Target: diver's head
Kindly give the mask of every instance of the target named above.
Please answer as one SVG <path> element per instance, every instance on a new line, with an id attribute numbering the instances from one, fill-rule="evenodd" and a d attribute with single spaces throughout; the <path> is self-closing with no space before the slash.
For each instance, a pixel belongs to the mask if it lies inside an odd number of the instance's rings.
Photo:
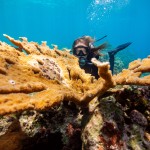
<path id="1" fill-rule="evenodd" d="M 78 46 L 74 48 L 74 55 L 79 58 L 79 62 L 80 66 L 84 66 L 87 62 L 87 57 L 89 53 L 89 48 L 84 46 Z"/>
<path id="2" fill-rule="evenodd" d="M 89 44 L 88 41 L 87 42 L 84 38 L 80 38 L 76 40 L 75 40 L 72 47 L 73 49 L 73 53 L 77 58 L 78 56 L 79 60 L 80 66 L 84 66 L 87 62 L 87 58 L 90 52 Z"/>

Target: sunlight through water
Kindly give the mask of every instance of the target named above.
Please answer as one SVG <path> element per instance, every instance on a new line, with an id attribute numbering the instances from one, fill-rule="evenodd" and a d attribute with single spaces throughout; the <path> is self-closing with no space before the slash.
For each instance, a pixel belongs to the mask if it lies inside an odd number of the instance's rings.
<path id="1" fill-rule="evenodd" d="M 90 4 L 88 8 L 87 7 L 87 12 L 88 14 L 87 19 L 92 21 L 93 20 L 100 20 L 104 18 L 104 17 L 107 18 L 108 18 L 110 13 L 111 13 L 112 10 L 117 10 L 128 5 L 130 0 L 93 0 Z"/>

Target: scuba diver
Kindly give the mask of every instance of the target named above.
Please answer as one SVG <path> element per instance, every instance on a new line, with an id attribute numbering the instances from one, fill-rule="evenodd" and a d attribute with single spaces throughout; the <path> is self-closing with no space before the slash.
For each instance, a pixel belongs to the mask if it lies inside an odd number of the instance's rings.
<path id="1" fill-rule="evenodd" d="M 99 78 L 98 72 L 98 68 L 91 62 L 91 59 L 94 58 L 99 59 L 100 56 L 103 56 L 99 51 L 106 48 L 107 47 L 107 43 L 104 43 L 97 47 L 94 46 L 94 43 L 101 40 L 106 37 L 107 37 L 107 35 L 97 40 L 94 40 L 92 37 L 88 36 L 83 36 L 79 38 L 74 41 L 72 47 L 73 55 L 74 55 L 79 58 L 79 64 L 82 70 L 83 69 L 84 69 L 86 73 L 90 73 L 92 75 L 97 79 Z M 112 72 L 113 75 L 114 63 L 114 57 L 116 53 L 124 49 L 130 45 L 132 43 L 130 42 L 120 45 L 113 50 L 112 50 L 108 52 L 110 65 L 110 69 Z"/>

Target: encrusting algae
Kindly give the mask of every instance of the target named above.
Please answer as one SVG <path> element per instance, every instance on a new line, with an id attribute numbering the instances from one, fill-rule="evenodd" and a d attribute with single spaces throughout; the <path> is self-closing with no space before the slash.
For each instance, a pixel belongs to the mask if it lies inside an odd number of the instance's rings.
<path id="1" fill-rule="evenodd" d="M 51 50 L 44 41 L 41 45 L 35 42 L 28 42 L 27 38 L 20 38 L 21 40 L 16 40 L 5 34 L 3 35 L 10 40 L 15 46 L 15 48 L 3 42 L 0 42 L 0 114 L 2 115 L 15 112 L 32 109 L 37 110 L 44 110 L 56 105 L 63 101 L 72 101 L 80 105 L 86 105 L 93 99 L 97 96 L 103 95 L 108 89 L 113 87 L 117 84 L 129 84 L 146 85 L 150 85 L 150 74 L 140 79 L 140 75 L 144 72 L 150 71 L 150 58 L 143 59 L 142 61 L 138 60 L 133 62 L 129 65 L 129 69 L 123 70 L 123 72 L 119 74 L 112 76 L 108 63 L 102 63 L 95 59 L 91 61 L 99 68 L 99 72 L 100 78 L 97 80 L 89 74 L 85 74 L 84 70 L 80 69 L 77 58 L 66 51 L 59 51 L 56 46 Z"/>

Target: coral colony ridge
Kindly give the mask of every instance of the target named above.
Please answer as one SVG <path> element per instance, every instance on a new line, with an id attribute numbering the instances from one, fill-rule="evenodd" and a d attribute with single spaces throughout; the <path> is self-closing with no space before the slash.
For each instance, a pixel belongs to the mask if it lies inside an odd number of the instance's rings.
<path id="1" fill-rule="evenodd" d="M 15 45 L 11 46 L 4 42 L 0 42 L 0 113 L 1 117 L 0 134 L 0 149 L 6 150 L 6 143 L 8 149 L 12 150 L 19 149 L 17 150 L 39 148 L 45 142 L 45 150 L 47 145 L 53 149 L 92 150 L 106 150 L 147 149 L 150 145 L 150 134 L 148 129 L 150 119 L 149 115 L 150 93 L 150 75 L 148 74 L 150 71 L 150 56 L 142 60 L 138 59 L 130 63 L 128 69 L 124 69 L 119 74 L 113 75 L 111 73 L 109 63 L 105 62 L 101 62 L 93 58 L 92 61 L 98 68 L 98 72 L 100 77 L 97 81 L 91 74 L 87 74 L 79 67 L 78 60 L 75 56 L 71 55 L 68 50 L 64 51 L 59 50 L 57 46 L 52 49 L 50 49 L 44 41 L 41 45 L 35 42 L 28 42 L 27 38 L 21 36 L 20 40 L 16 40 L 5 34 L 3 35 Z M 146 73 L 146 75 L 141 76 Z"/>

